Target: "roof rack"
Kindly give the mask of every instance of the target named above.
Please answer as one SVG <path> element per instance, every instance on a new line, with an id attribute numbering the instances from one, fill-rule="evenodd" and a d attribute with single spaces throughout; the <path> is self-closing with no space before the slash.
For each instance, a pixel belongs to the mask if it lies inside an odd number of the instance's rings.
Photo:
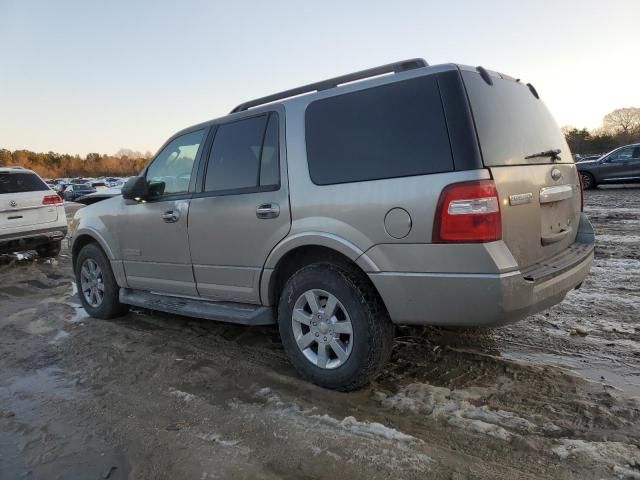
<path id="1" fill-rule="evenodd" d="M 306 93 L 325 90 L 336 87 L 342 84 L 373 77 L 389 73 L 397 73 L 427 66 L 429 65 L 424 59 L 418 58 L 414 58 L 375 67 L 336 77 L 288 90 L 245 102 L 235 107 L 230 113 L 234 113 L 247 110 L 253 107 L 283 99 L 292 97 Z"/>

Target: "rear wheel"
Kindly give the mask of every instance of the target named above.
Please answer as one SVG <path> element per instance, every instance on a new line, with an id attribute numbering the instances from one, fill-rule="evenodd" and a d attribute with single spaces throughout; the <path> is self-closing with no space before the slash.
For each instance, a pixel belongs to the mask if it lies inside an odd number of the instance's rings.
<path id="1" fill-rule="evenodd" d="M 278 321 L 282 342 L 292 364 L 303 377 L 323 387 L 344 391 L 354 390 L 367 384 L 372 377 L 378 373 L 389 357 L 393 343 L 394 328 L 382 303 L 374 289 L 360 273 L 332 264 L 314 264 L 299 270 L 287 282 L 280 297 L 278 315 Z"/>
<path id="2" fill-rule="evenodd" d="M 76 280 L 80 299 L 83 306 L 89 315 L 96 318 L 107 319 L 125 314 L 129 307 L 119 302 L 119 287 L 116 282 L 109 261 L 103 252 L 96 244 L 90 243 L 82 248 L 76 260 Z"/>
<path id="3" fill-rule="evenodd" d="M 580 174 L 582 179 L 583 189 L 586 190 L 595 188 L 596 186 L 595 178 L 590 173 L 582 172 Z"/>
<path id="4" fill-rule="evenodd" d="M 56 241 L 47 244 L 36 247 L 36 251 L 38 256 L 42 257 L 47 258 L 57 257 L 61 250 L 61 241 Z"/>

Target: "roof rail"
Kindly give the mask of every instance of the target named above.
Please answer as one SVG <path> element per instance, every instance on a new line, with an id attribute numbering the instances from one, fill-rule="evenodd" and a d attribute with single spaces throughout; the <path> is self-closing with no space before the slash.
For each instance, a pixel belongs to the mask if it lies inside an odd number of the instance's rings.
<path id="1" fill-rule="evenodd" d="M 388 73 L 397 73 L 427 66 L 429 65 L 424 59 L 418 58 L 413 58 L 363 70 L 314 83 L 277 93 L 242 103 L 234 108 L 230 113 L 234 113 L 247 110 L 253 107 L 279 100 L 292 97 L 306 93 L 325 90 L 336 87 L 339 85 Z"/>

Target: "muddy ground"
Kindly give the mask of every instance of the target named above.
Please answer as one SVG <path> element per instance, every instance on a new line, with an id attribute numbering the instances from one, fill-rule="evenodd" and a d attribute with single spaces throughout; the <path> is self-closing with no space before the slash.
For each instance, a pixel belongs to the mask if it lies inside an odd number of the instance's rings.
<path id="1" fill-rule="evenodd" d="M 597 231 L 596 259 L 591 275 L 581 289 L 570 293 L 564 303 L 512 326 L 486 331 L 448 331 L 434 328 L 400 330 L 391 361 L 380 378 L 368 388 L 348 395 L 324 390 L 300 380 L 286 359 L 275 328 L 248 328 L 140 311 L 114 321 L 92 320 L 79 308 L 67 251 L 53 262 L 14 256 L 0 258 L 0 479 L 216 479 L 417 478 L 474 479 L 558 478 L 571 479 L 640 478 L 640 188 L 587 191 L 586 209 Z"/>

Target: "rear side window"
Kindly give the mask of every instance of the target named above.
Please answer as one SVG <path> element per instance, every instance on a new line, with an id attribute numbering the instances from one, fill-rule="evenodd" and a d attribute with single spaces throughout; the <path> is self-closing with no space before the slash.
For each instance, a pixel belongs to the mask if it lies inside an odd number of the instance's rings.
<path id="1" fill-rule="evenodd" d="M 31 173 L 23 172 L 25 173 L 0 173 L 0 194 L 7 194 L 25 192 L 46 191 L 51 189 L 37 176 Z"/>
<path id="2" fill-rule="evenodd" d="M 453 170 L 453 162 L 441 100 L 435 76 L 427 76 L 315 101 L 306 108 L 306 131 L 307 157 L 311 179 L 316 184 L 323 185 L 446 172 Z"/>
<path id="3" fill-rule="evenodd" d="M 208 162 L 205 180 L 205 191 L 210 192 L 225 191 L 243 189 L 256 189 L 260 187 L 274 187 L 279 185 L 279 167 L 278 114 L 271 113 L 232 122 L 220 125 L 216 131 Z"/>

